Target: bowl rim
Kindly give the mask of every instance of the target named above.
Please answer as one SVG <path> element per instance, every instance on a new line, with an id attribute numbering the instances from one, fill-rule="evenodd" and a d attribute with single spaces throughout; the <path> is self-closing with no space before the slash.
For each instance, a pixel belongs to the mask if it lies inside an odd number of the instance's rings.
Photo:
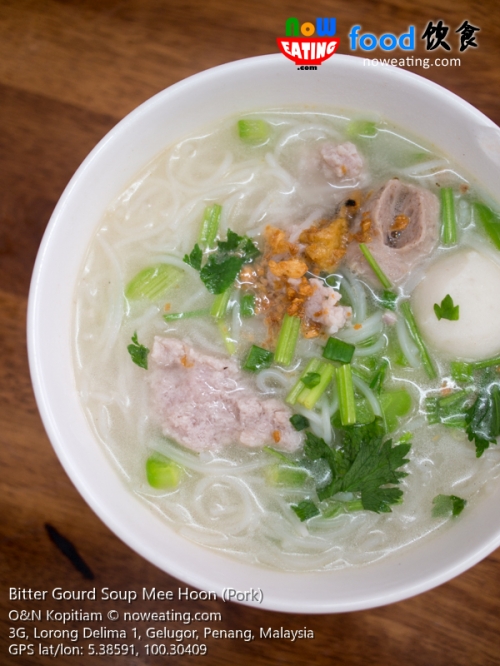
<path id="1" fill-rule="evenodd" d="M 56 206 L 45 231 L 33 270 L 28 304 L 27 327 L 29 365 L 36 400 L 43 423 L 55 452 L 71 480 L 85 500 L 106 525 L 123 541 L 141 555 L 164 571 L 201 590 L 216 590 L 219 597 L 225 588 L 221 581 L 195 568 L 195 563 L 208 560 L 237 570 L 239 583 L 255 588 L 268 586 L 272 593 L 265 593 L 265 601 L 259 607 L 278 611 L 306 613 L 328 613 L 367 609 L 399 601 L 436 587 L 466 570 L 484 558 L 500 545 L 500 524 L 496 533 L 466 551 L 451 564 L 432 569 L 418 579 L 400 583 L 391 590 L 370 589 L 369 578 L 362 572 L 380 568 L 380 561 L 358 568 L 359 578 L 367 580 L 366 590 L 356 598 L 329 601 L 301 598 L 282 594 L 280 586 L 288 586 L 294 581 L 338 576 L 338 570 L 303 574 L 271 571 L 264 568 L 236 562 L 221 554 L 216 554 L 181 537 L 168 526 L 169 543 L 188 542 L 191 555 L 180 561 L 167 563 L 160 551 L 161 541 L 156 538 L 142 543 L 132 531 L 141 529 L 141 521 L 136 517 L 124 519 L 123 512 L 117 514 L 115 505 L 105 504 L 76 467 L 74 455 L 65 444 L 65 436 L 59 427 L 57 409 L 43 376 L 43 361 L 44 349 L 40 332 L 42 316 L 41 302 L 47 288 L 44 283 L 44 273 L 48 256 L 57 240 L 66 215 L 81 181 L 134 124 L 138 123 L 153 109 L 171 97 L 180 95 L 208 78 L 246 73 L 257 68 L 282 67 L 291 65 L 280 53 L 239 60 L 202 71 L 174 84 L 150 98 L 126 116 L 106 134 L 81 164 L 67 185 Z M 404 81 L 445 101 L 475 120 L 479 125 L 496 128 L 495 124 L 466 101 L 438 85 L 411 72 L 388 66 L 383 70 L 383 77 Z M 336 54 L 332 60 L 322 65 L 359 69 L 361 58 Z M 119 491 L 120 486 L 128 494 L 122 480 L 110 483 L 120 495 L 120 503 L 133 510 L 137 498 L 132 502 Z M 391 561 L 396 571 L 401 565 L 401 553 L 394 553 L 382 561 Z M 412 545 L 413 560 L 417 563 L 423 547 L 422 543 Z M 151 524 L 167 525 L 155 516 Z M 253 602 L 241 601 L 254 606 Z M 406 552 L 403 559 L 408 560 Z"/>

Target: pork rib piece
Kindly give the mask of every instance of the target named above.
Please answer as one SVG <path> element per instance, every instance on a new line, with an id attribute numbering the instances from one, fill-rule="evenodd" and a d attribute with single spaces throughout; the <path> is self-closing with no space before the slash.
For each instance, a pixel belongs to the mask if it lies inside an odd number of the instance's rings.
<path id="1" fill-rule="evenodd" d="M 430 191 L 417 186 L 406 184 L 397 179 L 391 179 L 369 199 L 360 216 L 358 225 L 363 214 L 368 214 L 371 220 L 369 249 L 388 278 L 394 282 L 399 282 L 418 264 L 428 256 L 438 242 L 439 222 L 439 203 L 437 197 Z M 350 243 L 346 257 L 347 264 L 356 272 L 371 278 L 375 281 L 375 276 L 360 251 L 357 243 Z"/>

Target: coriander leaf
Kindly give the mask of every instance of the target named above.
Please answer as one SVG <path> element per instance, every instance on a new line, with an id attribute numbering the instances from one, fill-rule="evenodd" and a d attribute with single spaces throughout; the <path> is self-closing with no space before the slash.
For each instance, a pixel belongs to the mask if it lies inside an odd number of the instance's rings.
<path id="1" fill-rule="evenodd" d="M 315 503 L 310 500 L 303 500 L 297 505 L 291 505 L 292 509 L 300 519 L 302 521 L 307 520 L 321 513 Z"/>
<path id="2" fill-rule="evenodd" d="M 365 425 L 355 425 L 344 428 L 343 441 L 340 449 L 332 449 L 320 438 L 307 431 L 304 452 L 310 460 L 324 459 L 330 467 L 332 478 L 328 485 L 317 489 L 318 499 L 325 500 L 340 492 L 350 492 L 360 496 L 362 508 L 376 512 L 390 512 L 390 506 L 400 502 L 403 494 L 399 488 L 386 486 L 396 486 L 408 474 L 398 469 L 409 461 L 405 457 L 412 446 L 407 442 L 392 445 L 392 440 L 383 441 L 385 432 L 380 418 L 376 418 L 372 423 Z"/>
<path id="3" fill-rule="evenodd" d="M 202 257 L 202 251 L 199 245 L 195 244 L 194 248 L 189 255 L 186 254 L 183 259 L 183 261 L 194 268 L 194 269 L 199 271 L 201 269 Z"/>
<path id="4" fill-rule="evenodd" d="M 255 298 L 253 294 L 249 293 L 242 296 L 240 300 L 240 315 L 245 318 L 250 317 L 255 315 Z"/>
<path id="5" fill-rule="evenodd" d="M 309 427 L 310 424 L 308 419 L 304 416 L 300 414 L 293 414 L 289 419 L 291 423 L 295 430 L 301 431 Z"/>
<path id="6" fill-rule="evenodd" d="M 398 488 L 372 488 L 366 487 L 361 492 L 361 500 L 363 508 L 378 513 L 386 513 L 391 512 L 390 505 L 400 503 L 404 492 Z"/>
<path id="7" fill-rule="evenodd" d="M 452 297 L 448 293 L 442 301 L 441 304 L 442 305 L 434 304 L 434 311 L 438 320 L 445 319 L 452 321 L 456 321 L 459 320 L 459 305 L 454 305 Z"/>
<path id="8" fill-rule="evenodd" d="M 381 444 L 381 437 L 376 437 L 362 444 L 354 462 L 345 475 L 343 481 L 343 490 L 349 492 L 373 492 L 381 486 L 388 484 L 397 484 L 404 477 L 408 475 L 404 472 L 396 470 L 409 461 L 405 457 L 410 449 L 410 444 L 400 444 L 392 447 L 392 440 L 387 440 Z"/>
<path id="9" fill-rule="evenodd" d="M 301 378 L 302 383 L 308 388 L 313 388 L 319 384 L 321 379 L 321 375 L 316 372 L 308 372 L 305 376 Z"/>
<path id="10" fill-rule="evenodd" d="M 476 448 L 476 456 L 479 458 L 491 443 L 497 443 L 497 438 L 500 434 L 500 386 L 497 384 L 491 384 L 481 389 L 473 405 L 465 412 L 466 433 L 470 442 L 474 440 Z"/>
<path id="11" fill-rule="evenodd" d="M 395 311 L 396 307 L 396 303 L 398 296 L 396 293 L 389 289 L 385 289 L 382 293 L 382 297 L 379 297 L 380 304 L 383 308 Z"/>
<path id="12" fill-rule="evenodd" d="M 467 502 L 466 500 L 454 495 L 447 495 L 439 494 L 433 500 L 433 506 L 432 515 L 433 517 L 458 516 L 463 510 Z"/>
<path id="13" fill-rule="evenodd" d="M 127 348 L 130 355 L 134 363 L 140 367 L 146 369 L 148 368 L 148 362 L 147 358 L 149 353 L 149 349 L 142 345 L 138 342 L 137 332 L 135 332 L 131 339 L 132 339 L 133 344 L 129 344 Z"/>
<path id="14" fill-rule="evenodd" d="M 200 271 L 200 276 L 208 291 L 214 294 L 219 294 L 230 288 L 237 276 L 246 261 L 242 257 L 212 253 L 207 262 Z"/>
<path id="15" fill-rule="evenodd" d="M 219 294 L 227 290 L 233 283 L 244 264 L 252 262 L 260 253 L 255 244 L 246 236 L 241 236 L 228 229 L 226 241 L 218 241 L 216 250 L 209 255 L 206 264 L 200 269 L 200 276 L 208 291 L 214 294 Z M 199 255 L 195 255 L 196 262 Z M 195 246 L 191 257 L 197 246 Z M 201 268 L 201 258 L 199 264 Z"/>
<path id="16" fill-rule="evenodd" d="M 344 430 L 342 446 L 347 464 L 346 470 L 352 465 L 358 454 L 363 443 L 368 442 L 375 438 L 380 440 L 385 433 L 381 417 L 378 417 L 367 424 L 357 424 L 348 427 Z"/>
<path id="17" fill-rule="evenodd" d="M 332 496 L 341 490 L 341 480 L 337 478 L 337 470 L 343 468 L 343 452 L 340 450 L 335 450 L 329 447 L 323 439 L 318 437 L 311 432 L 307 432 L 304 450 L 306 457 L 311 461 L 322 459 L 326 461 L 331 471 L 332 478 L 330 482 L 327 486 L 317 489 L 319 499 L 322 500 Z"/>
<path id="18" fill-rule="evenodd" d="M 239 244 L 242 239 L 238 234 L 230 229 L 228 229 L 226 239 L 226 241 L 218 241 L 218 250 L 225 252 L 229 252 L 237 249 Z"/>

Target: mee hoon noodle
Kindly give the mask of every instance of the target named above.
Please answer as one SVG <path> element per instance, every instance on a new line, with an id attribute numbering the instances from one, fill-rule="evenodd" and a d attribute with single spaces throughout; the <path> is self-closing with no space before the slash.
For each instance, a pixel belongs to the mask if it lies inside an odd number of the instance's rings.
<path id="1" fill-rule="evenodd" d="M 493 202 L 486 200 L 446 158 L 386 122 L 353 118 L 334 111 L 315 112 L 292 109 L 256 113 L 223 121 L 161 152 L 107 209 L 86 256 L 77 290 L 74 322 L 75 362 L 78 390 L 92 427 L 131 490 L 186 538 L 239 559 L 287 571 L 323 570 L 371 563 L 440 529 L 453 529 L 453 522 L 488 494 L 500 475 L 500 451 L 495 444 L 500 431 L 500 318 L 496 304 L 500 290 L 500 221 Z"/>

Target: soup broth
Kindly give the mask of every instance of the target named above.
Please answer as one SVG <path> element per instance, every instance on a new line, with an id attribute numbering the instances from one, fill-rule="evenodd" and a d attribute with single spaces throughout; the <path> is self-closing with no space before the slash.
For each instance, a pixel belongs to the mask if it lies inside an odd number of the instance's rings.
<path id="1" fill-rule="evenodd" d="M 473 206 L 479 194 L 448 158 L 384 121 L 370 122 L 334 111 L 316 112 L 291 109 L 261 112 L 224 121 L 168 148 L 149 164 L 107 209 L 87 254 L 75 296 L 75 372 L 81 400 L 97 437 L 113 459 L 130 489 L 186 538 L 245 561 L 289 571 L 324 570 L 371 563 L 440 529 L 453 528 L 451 512 L 433 516 L 434 499 L 441 495 L 466 499 L 466 511 L 488 494 L 500 475 L 500 452 L 493 444 L 478 458 L 476 444 L 468 439 L 465 413 L 480 397 L 479 359 L 462 351 L 455 356 L 452 343 L 438 353 L 422 314 L 434 292 L 437 306 L 449 294 L 430 287 L 431 296 L 413 297 L 425 282 L 428 268 L 466 247 L 499 266 L 500 255 L 484 234 Z M 261 401 L 276 400 L 292 413 L 307 417 L 310 426 L 300 432 L 301 445 L 285 450 L 281 432 L 256 447 L 237 443 L 194 450 L 166 434 L 152 396 L 153 351 L 146 370 L 131 361 L 130 344 L 153 350 L 155 337 L 183 341 L 191 351 L 218 359 L 233 359 L 247 391 Z M 350 256 L 362 241 L 370 249 L 376 239 L 374 198 L 387 182 L 433 195 L 430 205 L 450 189 L 454 200 L 457 242 L 446 245 L 437 239 L 433 251 L 418 259 L 405 274 L 388 277 L 395 302 L 383 306 L 383 287 L 360 256 Z M 344 427 L 374 423 L 377 416 L 393 446 L 412 444 L 400 469 L 408 476 L 382 486 L 402 489 L 402 499 L 378 512 L 360 506 L 360 492 L 344 490 L 322 500 L 321 491 L 332 479 L 325 455 L 303 462 L 306 431 L 335 451 L 340 445 Z M 281 321 L 273 321 L 272 313 L 285 305 L 272 299 L 284 280 L 305 279 L 311 293 L 319 293 L 317 283 L 337 290 L 346 321 L 336 332 L 316 311 L 303 320 L 290 364 L 276 363 L 261 371 L 242 371 L 252 345 L 275 352 Z M 207 289 L 197 268 L 184 261 L 199 241 L 205 210 L 220 205 L 217 238 L 224 242 L 230 232 L 249 238 L 262 253 L 249 263 L 254 281 L 239 274 L 230 289 L 222 316 L 213 316 L 214 294 Z M 258 276 L 258 267 L 272 255 L 276 264 L 293 259 L 269 249 L 269 229 L 281 230 L 303 260 L 310 249 L 303 232 L 324 230 L 330 219 L 343 219 L 353 226 L 344 232 L 341 259 L 326 268 L 308 258 L 307 274 L 298 277 Z M 337 360 L 324 360 L 323 352 L 329 336 L 356 347 L 351 362 L 356 423 L 343 423 Z M 127 287 L 144 268 L 166 264 L 178 269 L 175 283 L 156 299 L 126 297 Z M 313 405 L 287 399 L 314 357 L 334 367 L 332 380 Z M 156 455 L 174 463 L 170 487 L 156 488 L 148 484 L 147 464 Z M 434 376 L 430 376 L 418 342 L 399 305 L 413 302 L 416 327 L 422 329 Z M 401 213 L 389 232 L 387 247 L 396 247 L 410 215 Z M 462 397 L 462 423 L 445 423 L 449 398 Z M 257 311 L 253 316 L 243 316 L 244 295 L 251 295 Z M 304 502 L 318 512 L 309 518 L 293 510 Z M 496 363 L 486 369 L 493 402 Z M 242 119 L 257 135 L 248 137 L 237 125 Z M 391 398 L 404 392 L 403 406 L 390 407 Z M 216 241 L 203 255 L 203 263 L 216 251 Z M 459 379 L 457 361 L 470 379 Z M 372 227 L 360 231 L 363 218 Z M 354 162 L 343 162 L 350 150 Z M 467 306 L 451 293 L 462 310 Z M 194 315 L 176 319 L 174 314 Z"/>

